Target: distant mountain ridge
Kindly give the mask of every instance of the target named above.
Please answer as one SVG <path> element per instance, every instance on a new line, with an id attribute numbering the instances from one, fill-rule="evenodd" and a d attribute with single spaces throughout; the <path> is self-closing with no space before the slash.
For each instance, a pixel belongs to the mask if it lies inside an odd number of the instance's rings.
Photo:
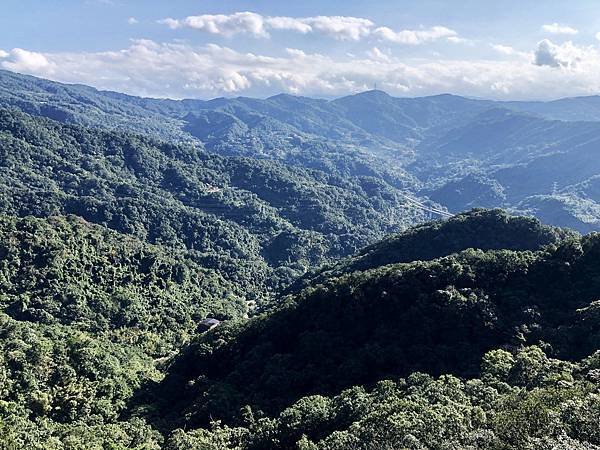
<path id="1" fill-rule="evenodd" d="M 533 214 L 554 225 L 571 227 L 583 232 L 600 230 L 600 199 L 590 191 L 577 188 L 600 174 L 600 159 L 596 157 L 600 138 L 600 96 L 569 98 L 548 102 L 508 102 L 473 99 L 448 94 L 417 98 L 395 98 L 382 91 L 369 91 L 332 100 L 313 99 L 282 94 L 263 99 L 241 97 L 204 100 L 147 99 L 75 85 L 66 85 L 0 70 L 0 105 L 16 107 L 31 114 L 48 117 L 63 123 L 105 128 L 152 135 L 173 142 L 192 144 L 212 153 L 276 160 L 292 165 L 347 176 L 370 176 L 384 181 L 420 200 L 431 200 L 455 213 L 475 207 L 500 207 L 522 214 Z"/>

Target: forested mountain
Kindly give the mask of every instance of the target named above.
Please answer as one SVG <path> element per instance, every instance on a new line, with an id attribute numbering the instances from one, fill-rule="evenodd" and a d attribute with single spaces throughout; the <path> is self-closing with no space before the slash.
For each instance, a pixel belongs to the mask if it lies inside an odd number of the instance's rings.
<path id="1" fill-rule="evenodd" d="M 497 214 L 494 227 L 488 218 L 489 233 L 513 233 L 515 246 L 536 246 L 549 243 L 539 251 L 467 250 L 430 261 L 370 266 L 369 270 L 335 274 L 286 299 L 280 309 L 242 324 L 229 324 L 198 338 L 173 361 L 163 382 L 156 387 L 158 416 L 177 427 L 207 427 L 212 419 L 242 429 L 219 429 L 216 433 L 229 434 L 232 448 L 295 448 L 296 441 L 322 441 L 316 448 L 352 448 L 353 439 L 363 442 L 367 434 L 386 442 L 403 442 L 408 449 L 435 443 L 440 449 L 445 438 L 456 448 L 477 443 L 476 435 L 486 436 L 478 448 L 540 448 L 533 445 L 537 437 L 573 439 L 600 445 L 600 434 L 582 432 L 583 423 L 597 416 L 598 382 L 596 372 L 600 334 L 597 312 L 600 236 L 581 237 L 555 234 L 533 222 L 510 223 Z M 444 399 L 452 398 L 457 412 L 442 420 Z M 531 414 L 537 425 L 516 427 L 520 414 Z M 570 415 L 569 396 L 581 400 L 576 418 Z M 470 235 L 475 227 L 466 219 L 454 229 Z M 481 418 L 471 422 L 466 411 L 479 405 Z M 390 429 L 379 421 L 392 407 Z M 382 395 L 392 395 L 395 401 L 378 403 Z M 480 378 L 466 384 L 453 377 Z M 352 386 L 376 387 L 370 394 Z M 398 382 L 378 383 L 381 379 L 395 379 L 409 377 Z M 426 375 L 452 374 L 436 381 Z M 435 422 L 437 438 L 427 434 Z M 415 430 L 414 441 L 407 441 L 409 430 Z M 347 389 L 341 397 L 326 398 Z M 361 428 L 363 421 L 371 424 L 369 429 Z M 547 414 L 556 418 L 551 426 Z M 441 226 L 439 237 L 446 237 Z M 473 222 L 481 220 L 476 212 Z"/>
<path id="2" fill-rule="evenodd" d="M 580 190 L 578 186 L 600 175 L 595 152 L 600 124 L 598 97 L 583 97 L 547 102 L 496 102 L 446 95 L 418 98 L 394 98 L 381 91 L 371 91 L 330 101 L 283 95 L 262 100 L 241 97 L 229 99 L 220 98 L 209 101 L 146 99 L 80 86 L 65 85 L 0 70 L 0 104 L 67 123 L 149 134 L 174 142 L 191 143 L 211 153 L 277 160 L 299 167 L 322 170 L 340 176 L 371 176 L 401 189 L 407 189 L 413 198 L 430 199 L 454 212 L 480 207 L 499 207 L 542 218 L 545 222 L 586 232 L 600 229 L 600 208 L 597 197 Z"/>
<path id="3" fill-rule="evenodd" d="M 0 436 L 7 448 L 290 449 L 413 448 L 545 448 L 596 449 L 600 444 L 597 426 L 600 392 L 598 293 L 600 242 L 597 235 L 584 236 L 540 225 L 536 220 L 510 217 L 499 211 L 473 211 L 450 220 L 421 226 L 373 245 L 334 269 L 325 271 L 301 291 L 281 298 L 272 310 L 245 320 L 245 304 L 235 295 L 236 287 L 211 270 L 199 267 L 189 251 L 143 243 L 137 238 L 92 225 L 75 216 L 42 219 L 3 217 L 0 238 L 2 304 L 0 360 Z M 214 330 L 199 335 L 175 355 L 171 349 L 188 340 L 199 320 L 207 315 L 226 320 Z"/>
<path id="4" fill-rule="evenodd" d="M 263 99 L 168 100 L 139 98 L 0 71 L 0 443 L 6 449 L 268 450 L 493 449 L 600 450 L 600 234 L 578 234 L 600 229 L 600 169 L 596 155 L 600 122 L 596 97 L 546 102 L 495 102 L 445 95 L 421 98 L 395 98 L 377 90 L 329 101 L 284 95 Z M 205 318 L 216 319 L 216 327 L 207 331 Z M 539 218 L 510 215 L 511 210 Z"/>
<path id="5" fill-rule="evenodd" d="M 284 165 L 273 161 L 211 155 L 192 145 L 173 145 L 132 134 L 65 125 L 43 118 L 36 118 L 15 110 L 0 109 L 0 211 L 6 214 L 43 217 L 52 215 L 75 214 L 87 220 L 148 241 L 191 251 L 195 260 L 203 266 L 218 269 L 222 276 L 236 284 L 239 294 L 253 300 L 302 274 L 307 267 L 351 253 L 385 234 L 426 218 L 428 214 L 406 200 L 402 191 L 380 178 L 369 176 L 345 177 L 316 170 Z"/>
<path id="6" fill-rule="evenodd" d="M 2 448 L 13 449 L 113 448 L 134 448 L 147 442 L 150 448 L 158 448 L 161 437 L 140 419 L 118 421 L 133 394 L 150 380 L 159 380 L 162 375 L 158 368 L 161 358 L 171 355 L 196 332 L 199 321 L 210 315 L 224 319 L 242 318 L 247 310 L 246 302 L 235 295 L 236 288 L 216 272 L 201 268 L 183 252 L 152 245 L 89 223 L 76 216 L 41 219 L 0 216 L 0 440 Z"/>
<path id="7" fill-rule="evenodd" d="M 544 225 L 534 218 L 510 216 L 501 210 L 473 210 L 466 213 L 459 214 L 447 220 L 428 223 L 413 227 L 401 233 L 393 234 L 378 242 L 364 248 L 352 256 L 309 272 L 295 282 L 290 291 L 323 282 L 327 278 L 355 271 L 372 269 L 385 265 L 418 261 L 428 261 L 462 251 L 470 248 L 484 250 L 500 250 L 535 251 L 551 244 L 555 244 L 568 237 L 576 237 L 577 233 Z"/>

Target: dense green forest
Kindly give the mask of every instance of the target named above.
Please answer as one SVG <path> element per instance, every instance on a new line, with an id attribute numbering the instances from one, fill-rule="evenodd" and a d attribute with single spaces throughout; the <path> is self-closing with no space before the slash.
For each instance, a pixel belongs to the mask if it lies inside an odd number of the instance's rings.
<path id="1" fill-rule="evenodd" d="M 496 211 L 474 211 L 454 219 L 418 227 L 370 247 L 296 293 L 285 296 L 269 311 L 245 320 L 245 307 L 222 277 L 198 266 L 185 250 L 176 252 L 88 223 L 76 217 L 2 218 L 2 317 L 0 435 L 7 448 L 329 449 L 380 448 L 595 448 L 600 442 L 597 426 L 600 393 L 599 362 L 600 327 L 597 302 L 600 242 L 597 235 L 584 237 Z M 225 323 L 185 344 L 194 333 L 194 326 L 205 315 L 224 319 Z M 448 245 L 427 250 L 414 262 L 396 262 L 415 255 L 415 235 Z M 483 235 L 472 238 L 484 223 L 490 238 L 488 250 L 468 248 L 487 241 Z M 172 350 L 183 343 L 180 353 Z"/>
<path id="2" fill-rule="evenodd" d="M 225 326 L 201 338 L 183 351 L 173 364 L 159 392 L 165 392 L 169 401 L 168 411 L 174 411 L 173 400 L 175 392 L 183 392 L 182 407 L 187 413 L 176 415 L 206 426 L 210 417 L 234 421 L 244 403 L 272 414 L 304 395 L 332 393 L 354 385 L 367 385 L 383 378 L 402 376 L 418 371 L 436 375 L 447 373 L 468 377 L 478 376 L 480 358 L 488 351 L 499 348 L 516 350 L 524 346 L 539 345 L 553 357 L 577 360 L 590 355 L 598 348 L 600 325 L 595 320 L 599 275 L 600 236 L 572 237 L 536 252 L 504 250 L 485 251 L 472 249 L 430 261 L 387 265 L 330 278 L 286 299 L 276 311 L 240 325 Z"/>
<path id="3" fill-rule="evenodd" d="M 445 221 L 437 221 L 415 226 L 401 233 L 389 235 L 385 239 L 364 248 L 352 256 L 309 272 L 297 280 L 288 290 L 297 290 L 308 285 L 321 283 L 328 278 L 355 271 L 376 268 L 384 265 L 417 261 L 427 261 L 449 255 L 470 248 L 486 250 L 502 249 L 513 250 L 538 250 L 547 245 L 557 243 L 564 239 L 578 235 L 573 231 L 543 225 L 535 219 L 526 217 L 512 216 L 501 210 L 486 210 L 482 209 L 459 214 Z"/>
<path id="4" fill-rule="evenodd" d="M 599 116 L 589 100 L 589 122 L 580 122 L 582 101 L 498 103 L 447 96 L 399 100 L 377 91 L 330 101 L 280 95 L 269 99 L 153 100 L 61 84 L 0 71 L 0 448 L 52 450 L 386 450 L 399 449 L 600 450 L 600 236 L 555 227 L 499 209 L 469 208 L 504 206 L 585 232 L 598 229 L 598 168 L 594 153 Z M 220 324 L 207 332 L 201 321 L 216 318 Z"/>
<path id="5" fill-rule="evenodd" d="M 63 125 L 51 120 L 32 117 L 16 110 L 0 110 L 0 212 L 11 215 L 44 217 L 52 215 L 75 214 L 87 220 L 150 242 L 192 251 L 194 259 L 203 266 L 216 269 L 250 299 L 259 299 L 301 274 L 309 267 L 346 255 L 384 235 L 426 218 L 428 214 L 405 200 L 401 190 L 380 179 L 371 176 L 343 177 L 316 170 L 287 166 L 273 161 L 211 155 L 192 145 L 174 145 L 131 134 Z"/>
<path id="6" fill-rule="evenodd" d="M 462 379 L 452 375 L 433 377 L 424 373 L 413 373 L 405 378 L 380 381 L 369 388 L 354 386 L 334 396 L 313 395 L 301 398 L 274 417 L 263 417 L 246 408 L 242 424 L 229 426 L 213 421 L 210 430 L 175 431 L 167 441 L 165 448 L 176 450 L 191 449 L 297 449 L 301 450 L 408 449 L 548 449 L 591 450 L 600 448 L 600 435 L 598 431 L 600 404 L 598 372 L 600 357 L 598 353 L 578 363 L 574 363 L 548 358 L 538 346 L 523 348 L 514 354 L 500 349 L 488 352 L 481 358 L 480 378 Z"/>
<path id="7" fill-rule="evenodd" d="M 151 355 L 164 356 L 180 346 L 193 333 L 198 322 L 209 315 L 227 319 L 242 317 L 247 314 L 247 303 L 235 293 L 238 289 L 213 270 L 202 268 L 186 253 L 144 243 L 135 238 L 120 234 L 86 222 L 75 216 L 41 219 L 0 216 L 0 306 L 12 319 L 50 325 L 63 324 L 96 335 L 103 335 L 118 343 L 136 346 Z"/>

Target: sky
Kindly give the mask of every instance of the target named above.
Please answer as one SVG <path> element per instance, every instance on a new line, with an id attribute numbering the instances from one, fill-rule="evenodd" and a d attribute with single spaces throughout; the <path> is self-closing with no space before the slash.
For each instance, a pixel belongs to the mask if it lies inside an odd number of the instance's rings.
<path id="1" fill-rule="evenodd" d="M 0 6 L 0 68 L 68 83 L 80 83 L 134 95 L 165 98 L 266 97 L 283 92 L 311 97 L 332 98 L 376 88 L 395 96 L 420 96 L 447 93 L 488 99 L 545 100 L 571 96 L 600 94 L 600 1 L 596 0 L 495 0 L 411 0 L 310 0 L 296 1 L 272 0 L 3 0 Z"/>

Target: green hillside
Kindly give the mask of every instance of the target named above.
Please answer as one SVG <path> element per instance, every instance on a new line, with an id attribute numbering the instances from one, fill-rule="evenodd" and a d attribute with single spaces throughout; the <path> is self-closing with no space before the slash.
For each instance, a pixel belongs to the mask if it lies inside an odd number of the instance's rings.
<path id="1" fill-rule="evenodd" d="M 310 417 L 327 404 L 304 396 L 334 395 L 353 386 L 374 386 L 382 379 L 415 378 L 417 372 L 436 376 L 447 374 L 464 378 L 486 377 L 480 370 L 482 358 L 500 356 L 510 361 L 524 357 L 547 361 L 545 356 L 578 362 L 598 350 L 600 334 L 597 312 L 600 240 L 597 235 L 582 238 L 571 237 L 537 252 L 505 250 L 484 251 L 470 250 L 428 262 L 389 265 L 331 278 L 292 297 L 277 312 L 251 320 L 247 325 L 226 326 L 199 338 L 176 358 L 163 383 L 157 386 L 157 396 L 169 399 L 157 414 L 172 420 L 175 427 L 208 426 L 211 420 L 223 419 L 229 425 L 242 425 L 247 414 L 286 417 L 286 407 L 296 402 L 310 404 Z M 546 374 L 528 387 L 549 387 L 562 380 L 573 381 L 566 373 L 577 369 L 561 362 L 544 362 L 557 367 L 558 375 Z M 312 433 L 313 422 L 298 415 L 298 438 L 307 433 L 313 438 L 325 436 Z M 333 425 L 324 425 L 329 434 L 338 429 Z M 577 389 L 599 389 L 582 383 Z M 532 345 L 543 349 L 527 350 Z M 366 419 L 361 410 L 357 417 Z M 457 431 L 453 439 L 462 438 Z M 597 434 L 592 443 L 599 443 Z"/>
<path id="2" fill-rule="evenodd" d="M 87 223 L 74 216 L 43 219 L 3 217 L 0 236 L 2 307 L 0 322 L 1 344 L 0 436 L 8 448 L 281 449 L 424 448 L 591 448 L 600 445 L 597 422 L 600 383 L 598 302 L 600 241 L 597 235 L 583 237 L 544 226 L 531 219 L 510 217 L 498 211 L 475 211 L 450 221 L 421 226 L 372 246 L 296 294 L 283 298 L 273 311 L 244 320 L 245 307 L 227 281 L 209 269 L 202 269 L 185 250 L 178 252 Z M 169 353 L 189 339 L 200 319 L 209 315 L 227 320 L 214 330 L 198 335 L 178 353 Z M 422 261 L 398 263 L 398 259 L 416 256 Z M 462 250 L 473 246 L 508 249 Z M 431 247 L 418 248 L 417 243 L 431 240 Z"/>
<path id="3" fill-rule="evenodd" d="M 77 329 L 96 335 L 110 336 L 115 342 L 137 346 L 151 354 L 164 355 L 181 345 L 195 330 L 197 323 L 209 315 L 230 318 L 242 317 L 247 311 L 246 303 L 236 294 L 236 288 L 213 270 L 202 268 L 186 253 L 144 243 L 135 238 L 127 236 L 90 224 L 75 216 L 41 219 L 0 216 L 0 307 L 15 320 L 51 325 L 56 324 L 70 325 Z"/>
<path id="4" fill-rule="evenodd" d="M 11 215 L 44 217 L 52 215 L 75 214 L 87 220 L 150 242 L 193 251 L 194 257 L 202 266 L 218 269 L 224 277 L 239 287 L 238 293 L 251 299 L 260 298 L 304 272 L 309 267 L 350 253 L 384 235 L 425 219 L 429 214 L 407 202 L 401 191 L 383 180 L 368 176 L 342 177 L 315 170 L 287 166 L 272 161 L 210 155 L 193 146 L 178 146 L 135 135 L 64 125 L 45 119 L 35 118 L 14 110 L 0 110 L 0 212 Z"/>
<path id="5" fill-rule="evenodd" d="M 150 442 L 155 449 L 162 438 L 140 419 L 120 420 L 133 396 L 148 382 L 162 379 L 161 361 L 175 352 L 195 334 L 199 321 L 210 315 L 224 319 L 241 319 L 247 313 L 247 305 L 235 292 L 234 286 L 213 270 L 202 268 L 184 252 L 153 245 L 87 222 L 77 216 L 41 218 L 0 216 L 0 413 L 0 438 L 3 448 L 27 449 L 98 448 L 128 448 L 134 442 Z"/>
<path id="6" fill-rule="evenodd" d="M 544 225 L 534 218 L 512 216 L 501 210 L 486 210 L 482 209 L 460 214 L 446 220 L 427 223 L 412 227 L 404 232 L 390 235 L 378 242 L 362 249 L 352 256 L 310 272 L 296 281 L 290 290 L 296 290 L 303 286 L 321 283 L 330 277 L 352 272 L 371 269 L 390 264 L 405 263 L 416 261 L 428 261 L 462 251 L 470 248 L 485 250 L 503 249 L 512 250 L 539 250 L 545 246 L 558 243 L 565 238 L 577 236 L 574 232 Z"/>

